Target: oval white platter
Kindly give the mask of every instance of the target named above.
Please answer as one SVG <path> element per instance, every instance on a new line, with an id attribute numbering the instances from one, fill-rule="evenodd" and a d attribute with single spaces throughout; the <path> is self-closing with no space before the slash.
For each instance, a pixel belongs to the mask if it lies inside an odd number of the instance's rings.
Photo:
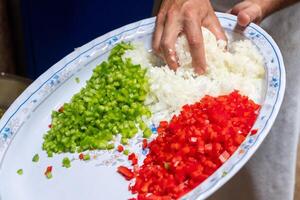
<path id="1" fill-rule="evenodd" d="M 150 49 L 155 22 L 155 18 L 149 18 L 123 27 L 106 34 L 77 49 L 50 68 L 27 88 L 8 110 L 0 121 L 0 200 L 35 200 L 70 199 L 74 200 L 91 199 L 127 199 L 132 196 L 128 190 L 128 182 L 116 172 L 116 166 L 126 163 L 126 157 L 115 151 L 96 151 L 91 153 L 97 157 L 88 162 L 84 162 L 77 160 L 73 161 L 71 169 L 61 168 L 61 159 L 67 155 L 71 158 L 78 159 L 78 154 L 56 155 L 49 159 L 41 149 L 43 135 L 47 132 L 51 120 L 50 115 L 52 110 L 56 110 L 65 102 L 69 101 L 73 94 L 79 91 L 92 74 L 92 69 L 107 57 L 110 50 L 115 44 L 124 41 L 141 41 Z M 266 89 L 264 103 L 254 127 L 259 133 L 248 137 L 230 159 L 205 181 L 181 199 L 205 199 L 218 189 L 240 170 L 255 152 L 265 138 L 273 124 L 278 113 L 284 95 L 285 85 L 285 71 L 282 56 L 278 47 L 271 37 L 257 25 L 252 24 L 244 30 L 236 28 L 236 17 L 228 14 L 217 13 L 219 20 L 230 37 L 248 38 L 255 44 L 265 59 L 266 79 Z M 53 178 L 49 180 L 44 177 L 45 168 L 49 165 L 53 165 Z M 141 155 L 146 154 L 140 150 L 140 137 L 130 145 Z M 37 153 L 40 155 L 40 161 L 36 163 L 31 162 L 32 156 Z M 25 172 L 21 177 L 16 171 L 21 168 Z M 76 83 L 75 77 L 80 78 L 80 83 Z"/>

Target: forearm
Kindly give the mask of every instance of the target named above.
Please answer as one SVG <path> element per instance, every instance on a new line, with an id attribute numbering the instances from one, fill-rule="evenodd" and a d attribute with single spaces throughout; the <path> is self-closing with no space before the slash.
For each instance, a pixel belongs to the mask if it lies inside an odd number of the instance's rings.
<path id="1" fill-rule="evenodd" d="M 259 5 L 261 6 L 263 14 L 265 17 L 275 12 L 292 5 L 298 2 L 300 2 L 300 0 L 249 0 L 250 1 L 254 2 Z"/>

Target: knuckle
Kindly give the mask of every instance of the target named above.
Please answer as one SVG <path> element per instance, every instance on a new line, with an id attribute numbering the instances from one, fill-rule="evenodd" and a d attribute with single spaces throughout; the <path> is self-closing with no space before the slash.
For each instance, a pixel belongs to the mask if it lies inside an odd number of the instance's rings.
<path id="1" fill-rule="evenodd" d="M 157 14 L 157 20 L 156 18 L 157 22 L 158 23 L 163 23 L 165 16 L 165 12 L 161 11 Z"/>
<path id="2" fill-rule="evenodd" d="M 172 9 L 168 10 L 167 14 L 165 15 L 167 15 L 167 19 L 169 20 L 174 18 L 177 13 L 177 11 L 175 9 L 171 8 Z"/>
<path id="3" fill-rule="evenodd" d="M 182 6 L 182 10 L 187 11 L 192 10 L 193 9 L 195 5 L 189 1 L 185 1 L 187 2 L 184 2 Z"/>
<path id="4" fill-rule="evenodd" d="M 161 43 L 161 47 L 164 51 L 168 51 L 171 47 L 171 44 L 168 40 L 164 39 L 164 41 L 163 39 Z"/>
<path id="5" fill-rule="evenodd" d="M 199 47 L 201 44 L 201 40 L 194 36 L 190 36 L 188 40 L 189 41 L 189 45 L 192 47 Z"/>
<path id="6" fill-rule="evenodd" d="M 194 19 L 194 12 L 191 10 L 185 10 L 183 13 L 183 17 L 185 21 L 190 21 L 193 17 Z"/>

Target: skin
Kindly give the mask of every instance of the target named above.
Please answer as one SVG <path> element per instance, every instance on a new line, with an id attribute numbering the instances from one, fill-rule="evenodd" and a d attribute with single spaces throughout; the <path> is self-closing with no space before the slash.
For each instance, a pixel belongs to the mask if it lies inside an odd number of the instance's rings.
<path id="1" fill-rule="evenodd" d="M 156 25 L 153 41 L 153 50 L 159 55 L 163 57 L 169 66 L 171 68 L 175 70 L 178 66 L 178 64 L 175 49 L 175 43 L 180 33 L 184 33 L 186 36 L 190 47 L 190 51 L 193 59 L 192 65 L 194 66 L 196 72 L 200 74 L 204 73 L 206 65 L 204 51 L 203 38 L 201 30 L 201 26 L 208 28 L 211 32 L 215 34 L 218 39 L 226 39 L 225 35 L 211 5 L 209 0 L 164 0 L 157 16 Z"/>
<path id="2" fill-rule="evenodd" d="M 156 25 L 152 45 L 154 52 L 165 60 L 169 67 L 175 70 L 178 68 L 178 61 L 175 50 L 175 44 L 178 37 L 182 33 L 186 35 L 189 45 L 192 58 L 192 65 L 198 74 L 202 74 L 205 72 L 206 66 L 203 38 L 201 30 L 202 26 L 207 28 L 215 35 L 217 39 L 226 40 L 226 37 L 222 28 L 216 16 L 209 0 L 163 0 L 156 19 Z M 245 27 L 252 22 L 259 23 L 267 16 L 281 9 L 300 1 L 300 0 L 246 0 L 237 4 L 231 9 L 228 12 L 237 16 L 239 25 Z"/>
<path id="3" fill-rule="evenodd" d="M 237 16 L 238 18 L 238 24 L 241 26 L 245 27 L 247 26 L 252 22 L 259 24 L 263 19 L 275 12 L 279 10 L 289 6 L 297 2 L 299 2 L 299 0 L 246 0 L 242 2 L 235 5 L 229 12 L 230 13 Z"/>

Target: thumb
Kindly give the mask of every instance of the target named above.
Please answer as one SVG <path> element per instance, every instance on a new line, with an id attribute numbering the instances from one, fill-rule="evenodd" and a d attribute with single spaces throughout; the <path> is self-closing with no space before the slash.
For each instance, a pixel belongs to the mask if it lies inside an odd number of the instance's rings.
<path id="1" fill-rule="evenodd" d="M 237 16 L 238 20 L 238 24 L 243 27 L 244 27 L 250 24 L 251 22 L 258 23 L 261 21 L 262 17 L 262 10 L 259 5 L 255 4 L 255 3 L 244 2 L 239 4 L 232 9 L 232 14 L 238 15 Z"/>

